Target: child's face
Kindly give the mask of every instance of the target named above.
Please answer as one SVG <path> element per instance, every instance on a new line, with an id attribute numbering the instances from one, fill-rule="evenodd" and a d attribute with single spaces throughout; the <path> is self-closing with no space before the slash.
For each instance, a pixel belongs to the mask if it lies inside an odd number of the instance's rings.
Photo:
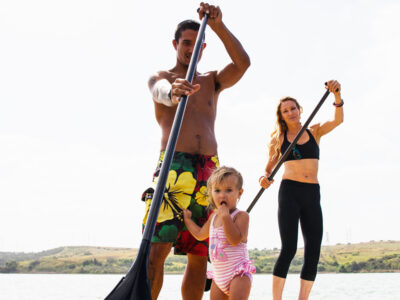
<path id="1" fill-rule="evenodd" d="M 236 176 L 230 175 L 224 179 L 219 183 L 215 183 L 212 187 L 212 196 L 217 209 L 221 206 L 225 204 L 229 210 L 236 208 L 236 204 L 242 193 L 244 189 L 239 189 L 237 180 Z"/>

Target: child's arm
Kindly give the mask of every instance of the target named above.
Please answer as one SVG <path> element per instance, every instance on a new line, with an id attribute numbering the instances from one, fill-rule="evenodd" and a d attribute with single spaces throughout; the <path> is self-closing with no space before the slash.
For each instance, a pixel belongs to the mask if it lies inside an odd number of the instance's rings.
<path id="1" fill-rule="evenodd" d="M 228 210 L 228 214 L 223 214 L 221 217 L 223 223 L 224 229 L 225 234 L 229 243 L 233 245 L 237 245 L 241 242 L 247 242 L 248 229 L 249 223 L 249 213 L 242 211 L 237 214 L 233 221 L 230 215 Z M 225 206 L 223 205 L 219 210 Z"/>
<path id="2" fill-rule="evenodd" d="M 209 237 L 209 229 L 211 217 L 211 215 L 205 224 L 201 227 L 196 224 L 191 218 L 192 214 L 191 211 L 187 210 L 188 209 L 183 209 L 184 220 L 185 224 L 189 231 L 196 239 L 200 241 L 204 240 Z"/>

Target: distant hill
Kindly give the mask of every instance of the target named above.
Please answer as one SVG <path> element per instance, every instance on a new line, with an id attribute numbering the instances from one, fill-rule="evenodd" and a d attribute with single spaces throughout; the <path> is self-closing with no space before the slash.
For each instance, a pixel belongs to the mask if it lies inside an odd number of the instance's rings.
<path id="1" fill-rule="evenodd" d="M 62 247 L 35 253 L 0 252 L 0 273 L 82 273 L 105 274 L 113 273 L 122 274 L 126 273 L 136 257 L 138 249 L 127 248 L 93 247 Z M 342 244 L 322 247 L 321 257 L 319 265 L 319 272 L 400 272 L 400 241 L 384 241 L 376 242 L 372 241 L 367 243 L 351 244 Z M 249 256 L 254 262 L 258 273 L 271 273 L 275 262 L 279 254 L 279 249 L 252 249 Z M 165 273 L 183 273 L 187 261 L 186 256 L 175 256 L 171 254 L 167 259 L 165 266 Z M 299 273 L 303 262 L 303 249 L 299 249 L 291 265 L 290 272 Z"/>
<path id="2" fill-rule="evenodd" d="M 318 271 L 323 272 L 336 273 L 340 272 L 347 273 L 370 272 L 400 272 L 400 241 L 382 241 L 378 242 L 372 241 L 367 243 L 351 244 L 339 244 L 332 246 L 326 246 L 322 247 Z M 250 257 L 254 260 L 258 273 L 272 273 L 274 264 L 279 254 L 279 249 L 269 250 L 259 250 L 255 249 L 250 252 Z M 298 249 L 297 253 L 291 264 L 289 272 L 296 273 L 300 273 L 303 262 L 304 249 Z"/>
<path id="3" fill-rule="evenodd" d="M 137 254 L 138 249 L 123 248 L 78 246 L 74 247 L 69 247 L 61 247 L 45 251 L 34 253 L 20 253 L 0 252 L 0 272 L 5 273 L 96 273 L 125 273 L 134 260 Z"/>

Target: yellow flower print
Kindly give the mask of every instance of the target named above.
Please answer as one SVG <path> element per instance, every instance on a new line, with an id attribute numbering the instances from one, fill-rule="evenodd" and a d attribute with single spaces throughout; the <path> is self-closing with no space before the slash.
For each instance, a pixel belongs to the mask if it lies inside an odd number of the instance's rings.
<path id="1" fill-rule="evenodd" d="M 211 160 L 215 163 L 215 167 L 218 168 L 219 166 L 219 161 L 217 156 L 213 156 L 212 158 L 211 156 Z"/>
<path id="2" fill-rule="evenodd" d="M 191 197 L 197 181 L 193 177 L 192 172 L 182 172 L 177 179 L 177 172 L 172 169 L 169 173 L 166 185 L 166 188 L 158 217 L 157 222 L 162 222 L 173 219 L 176 217 L 182 218 L 181 213 L 181 207 L 186 208 L 190 205 Z"/>
<path id="3" fill-rule="evenodd" d="M 202 186 L 198 192 L 196 194 L 195 198 L 197 203 L 202 206 L 208 206 L 209 204 L 208 199 L 207 190 L 206 186 Z"/>

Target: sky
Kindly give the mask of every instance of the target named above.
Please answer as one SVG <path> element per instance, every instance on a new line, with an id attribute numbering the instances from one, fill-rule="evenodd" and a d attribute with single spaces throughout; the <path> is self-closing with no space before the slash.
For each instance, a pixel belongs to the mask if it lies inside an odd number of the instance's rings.
<path id="1" fill-rule="evenodd" d="M 40 251 L 63 246 L 86 246 L 140 247 L 144 203 L 140 199 L 142 192 L 150 186 L 160 149 L 160 130 L 154 116 L 154 108 L 146 80 L 155 72 L 175 66 L 176 54 L 172 45 L 173 34 L 177 24 L 184 19 L 197 19 L 198 1 L 108 1 L 102 0 L 36 1 L 0 1 L 0 251 Z M 218 106 L 216 133 L 221 164 L 236 167 L 244 176 L 244 193 L 237 207 L 245 211 L 259 190 L 258 179 L 263 173 L 267 159 L 267 146 L 274 124 L 277 101 L 284 96 L 296 97 L 303 107 L 304 122 L 324 93 L 324 82 L 333 78 L 342 83 L 345 122 L 321 139 L 319 176 L 324 223 L 323 245 L 400 239 L 400 199 L 397 188 L 400 167 L 398 122 L 400 109 L 398 88 L 400 63 L 400 3 L 394 0 L 282 1 L 220 1 L 212 2 L 221 7 L 224 23 L 241 42 L 251 59 L 251 66 L 241 80 L 233 87 L 221 93 Z M 280 169 L 272 187 L 266 190 L 250 214 L 249 248 L 268 249 L 281 247 L 277 219 L 277 193 L 282 173 Z M 206 28 L 207 47 L 198 66 L 198 72 L 222 69 L 230 60 L 222 43 L 211 29 Z M 333 118 L 332 94 L 311 123 L 323 122 Z"/>

